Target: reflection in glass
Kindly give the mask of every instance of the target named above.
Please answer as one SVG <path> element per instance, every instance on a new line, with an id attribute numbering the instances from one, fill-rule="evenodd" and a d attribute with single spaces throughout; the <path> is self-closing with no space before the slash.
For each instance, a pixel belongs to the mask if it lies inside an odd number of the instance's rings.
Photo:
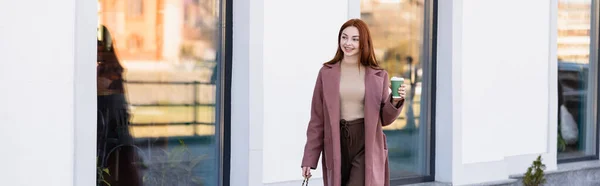
<path id="1" fill-rule="evenodd" d="M 390 77 L 395 76 L 403 77 L 408 80 L 409 89 L 406 100 L 404 110 L 396 121 L 389 126 L 384 127 L 384 132 L 387 137 L 389 152 L 390 175 L 392 179 L 399 178 L 430 175 L 428 157 L 428 126 L 419 124 L 426 118 L 422 112 L 421 101 L 422 83 L 423 43 L 425 2 L 421 0 L 361 0 L 361 19 L 367 23 L 372 34 L 376 56 L 382 67 L 388 71 Z"/>
<path id="2" fill-rule="evenodd" d="M 557 41 L 558 67 L 559 112 L 558 129 L 558 141 L 559 159 L 566 159 L 594 155 L 596 150 L 596 132 L 595 115 L 592 103 L 595 93 L 594 83 L 596 82 L 591 75 L 596 72 L 591 70 L 598 64 L 590 63 L 590 46 L 591 39 L 590 35 L 592 26 L 591 14 L 592 10 L 592 0 L 560 0 L 558 8 L 558 37 Z"/>
<path id="3" fill-rule="evenodd" d="M 98 185 L 125 186 L 193 186 L 198 185 L 209 186 L 218 184 L 219 155 L 217 130 L 219 105 L 217 101 L 218 90 L 221 39 L 219 10 L 220 0 L 98 0 L 99 7 L 98 12 L 99 21 L 98 38 L 97 83 L 98 90 L 97 179 Z"/>

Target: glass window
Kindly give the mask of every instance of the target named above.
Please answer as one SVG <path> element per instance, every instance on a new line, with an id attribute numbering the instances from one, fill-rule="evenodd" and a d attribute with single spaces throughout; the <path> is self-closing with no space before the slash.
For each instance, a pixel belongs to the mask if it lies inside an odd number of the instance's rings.
<path id="1" fill-rule="evenodd" d="M 559 98 L 558 131 L 558 157 L 559 161 L 566 161 L 580 159 L 588 159 L 596 156 L 597 134 L 597 129 L 595 107 L 594 101 L 597 93 L 596 88 L 597 66 L 597 61 L 590 55 L 590 51 L 597 51 L 593 42 L 593 33 L 597 34 L 597 30 L 592 29 L 594 24 L 592 17 L 593 8 L 592 3 L 598 3 L 591 0 L 559 0 L 558 5 L 558 36 L 557 40 L 558 70 L 558 94 Z"/>
<path id="2" fill-rule="evenodd" d="M 220 69 L 224 62 L 221 56 L 223 43 L 221 21 L 221 0 L 156 0 L 152 1 L 132 0 L 98 0 L 99 6 L 98 16 L 97 95 L 98 112 L 97 129 L 97 185 L 124 186 L 196 186 L 216 186 L 220 183 L 221 157 L 221 118 L 221 76 Z M 123 16 L 145 14 L 141 17 Z"/>
<path id="3" fill-rule="evenodd" d="M 389 156 L 390 175 L 393 183 L 400 183 L 407 178 L 426 178 L 421 180 L 433 181 L 433 173 L 430 165 L 432 156 L 430 147 L 432 142 L 430 118 L 428 118 L 428 104 L 432 98 L 426 93 L 430 88 L 431 63 L 431 45 L 430 41 L 432 28 L 432 1 L 428 0 L 361 0 L 361 17 L 369 26 L 373 39 L 376 56 L 382 67 L 388 71 L 390 77 L 394 76 L 403 77 L 408 80 L 409 88 L 403 111 L 397 120 L 389 126 L 384 127 L 384 132 L 387 137 Z"/>

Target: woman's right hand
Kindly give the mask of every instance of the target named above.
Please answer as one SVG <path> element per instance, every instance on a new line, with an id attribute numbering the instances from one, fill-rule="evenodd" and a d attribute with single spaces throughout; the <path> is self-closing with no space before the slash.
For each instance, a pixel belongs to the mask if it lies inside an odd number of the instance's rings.
<path id="1" fill-rule="evenodd" d="M 302 167 L 302 176 L 305 178 L 310 178 L 312 176 L 310 170 L 311 172 L 311 168 L 309 167 Z"/>

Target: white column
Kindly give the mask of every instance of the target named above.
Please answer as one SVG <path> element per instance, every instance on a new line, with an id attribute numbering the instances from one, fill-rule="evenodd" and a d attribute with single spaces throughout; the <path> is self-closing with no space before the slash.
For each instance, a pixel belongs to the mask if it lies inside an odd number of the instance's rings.
<path id="1" fill-rule="evenodd" d="M 97 112 L 96 71 L 96 65 L 97 51 L 96 47 L 97 37 L 97 15 L 98 3 L 94 1 L 76 1 L 75 16 L 75 49 L 74 96 L 74 126 L 75 157 L 74 178 L 74 186 L 96 185 L 96 141 L 97 128 L 96 124 Z"/>
<path id="2" fill-rule="evenodd" d="M 262 81 L 263 67 L 263 0 L 233 0 L 233 52 L 231 100 L 231 155 L 230 180 L 231 185 L 242 185 L 255 186 L 262 185 L 263 181 L 263 166 L 262 162 L 263 158 L 263 141 L 262 137 L 263 129 L 263 79 Z"/>
<path id="3" fill-rule="evenodd" d="M 460 89 L 452 88 L 459 86 L 460 81 L 456 81 L 461 77 L 460 66 L 462 53 L 457 52 L 461 50 L 461 27 L 457 26 L 462 24 L 462 0 L 449 0 L 447 1 L 438 1 L 437 45 L 437 54 L 436 85 L 436 103 L 435 128 L 436 132 L 435 141 L 435 180 L 441 182 L 452 182 L 456 166 L 453 164 L 458 161 L 460 157 L 455 150 L 455 141 L 460 141 L 460 130 L 456 129 L 460 127 L 460 115 L 458 115 L 460 102 Z"/>

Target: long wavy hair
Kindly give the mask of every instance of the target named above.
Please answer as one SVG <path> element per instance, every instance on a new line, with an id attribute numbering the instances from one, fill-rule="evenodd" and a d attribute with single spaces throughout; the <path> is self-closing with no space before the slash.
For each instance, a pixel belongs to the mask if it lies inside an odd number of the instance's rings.
<path id="1" fill-rule="evenodd" d="M 339 31 L 338 36 L 338 45 L 336 53 L 333 59 L 332 59 L 324 64 L 334 64 L 343 60 L 344 54 L 340 46 L 342 31 L 348 27 L 353 26 L 357 28 L 359 32 L 359 62 L 361 65 L 370 67 L 376 69 L 381 69 L 376 59 L 374 51 L 373 44 L 371 37 L 370 32 L 366 23 L 359 19 L 350 19 L 342 25 Z"/>

